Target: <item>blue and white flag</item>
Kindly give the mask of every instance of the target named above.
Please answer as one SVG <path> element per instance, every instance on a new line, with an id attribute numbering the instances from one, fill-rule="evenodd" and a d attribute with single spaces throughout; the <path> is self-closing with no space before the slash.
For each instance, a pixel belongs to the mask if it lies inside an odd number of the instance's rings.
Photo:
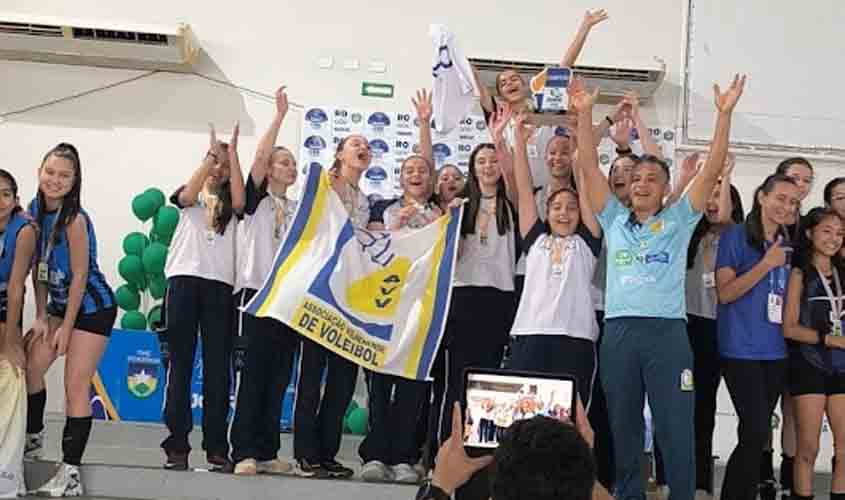
<path id="1" fill-rule="evenodd" d="M 289 231 L 276 256 L 273 268 L 264 285 L 247 306 L 246 311 L 258 317 L 270 317 L 285 323 L 301 334 L 343 357 L 370 370 L 418 380 L 427 379 L 442 336 L 449 306 L 462 212 L 457 207 L 424 228 L 400 233 L 368 230 L 353 226 L 341 200 L 332 188 L 329 174 L 318 166 L 311 166 L 308 172 L 297 213 Z"/>

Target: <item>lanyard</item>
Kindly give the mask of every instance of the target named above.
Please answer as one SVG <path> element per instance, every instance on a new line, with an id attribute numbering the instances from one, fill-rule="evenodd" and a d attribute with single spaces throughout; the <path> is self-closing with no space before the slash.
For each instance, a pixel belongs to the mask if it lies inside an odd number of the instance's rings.
<path id="1" fill-rule="evenodd" d="M 282 234 L 287 228 L 287 207 L 288 201 L 285 196 L 277 196 L 268 189 L 267 192 L 273 202 L 275 215 L 274 236 L 276 239 L 280 239 Z"/>
<path id="2" fill-rule="evenodd" d="M 831 302 L 831 307 L 834 317 L 839 320 L 843 311 L 843 299 L 842 297 L 843 293 L 839 275 L 837 269 L 833 266 L 832 271 L 833 279 L 836 291 L 836 295 L 835 296 L 827 280 L 819 270 L 819 273 L 823 287 Z"/>
<path id="3" fill-rule="evenodd" d="M 42 241 L 42 252 L 40 261 L 43 263 L 48 263 L 54 246 L 54 241 L 57 223 L 58 223 L 58 218 L 61 213 L 61 204 L 56 212 L 56 216 L 55 217 L 49 234 L 46 239 Z"/>

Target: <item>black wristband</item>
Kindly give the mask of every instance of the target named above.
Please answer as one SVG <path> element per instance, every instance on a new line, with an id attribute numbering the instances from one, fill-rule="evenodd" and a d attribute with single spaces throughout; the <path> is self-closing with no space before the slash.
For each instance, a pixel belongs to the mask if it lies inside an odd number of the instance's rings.
<path id="1" fill-rule="evenodd" d="M 614 125 L 614 121 L 608 116 L 606 116 L 605 119 L 611 127 L 612 126 Z"/>
<path id="2" fill-rule="evenodd" d="M 617 155 L 622 155 L 631 154 L 633 150 L 629 147 L 623 148 L 617 147 L 615 151 L 616 151 Z"/>

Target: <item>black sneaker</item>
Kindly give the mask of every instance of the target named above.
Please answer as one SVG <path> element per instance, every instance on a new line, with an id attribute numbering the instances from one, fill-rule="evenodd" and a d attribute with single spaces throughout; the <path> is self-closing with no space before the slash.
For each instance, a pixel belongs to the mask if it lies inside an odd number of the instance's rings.
<path id="1" fill-rule="evenodd" d="M 167 470 L 184 471 L 188 469 L 188 452 L 181 452 L 165 451 L 167 458 L 163 468 Z"/>
<path id="2" fill-rule="evenodd" d="M 324 479 L 329 477 L 328 471 L 326 470 L 319 464 L 312 463 L 305 459 L 297 459 L 294 473 L 299 476 L 307 478 Z"/>
<path id="3" fill-rule="evenodd" d="M 331 461 L 326 461 L 321 464 L 322 468 L 326 470 L 330 478 L 344 479 L 352 477 L 355 472 L 351 469 L 344 466 L 335 460 L 329 460 Z"/>
<path id="4" fill-rule="evenodd" d="M 211 466 L 209 470 L 213 472 L 228 473 L 233 473 L 234 469 L 234 465 L 227 457 L 219 455 L 207 455 L 207 463 Z"/>

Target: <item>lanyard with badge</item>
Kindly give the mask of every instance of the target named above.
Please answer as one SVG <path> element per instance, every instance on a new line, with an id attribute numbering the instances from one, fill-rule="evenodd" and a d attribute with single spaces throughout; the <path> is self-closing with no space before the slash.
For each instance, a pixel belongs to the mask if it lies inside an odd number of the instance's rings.
<path id="1" fill-rule="evenodd" d="M 285 196 L 277 196 L 269 190 L 267 192 L 273 202 L 275 219 L 274 230 L 274 238 L 277 240 L 281 239 L 282 235 L 287 231 L 287 207 L 288 201 Z"/>
<path id="2" fill-rule="evenodd" d="M 48 283 L 49 279 L 49 266 L 48 264 L 53 250 L 56 227 L 59 215 L 61 212 L 61 205 L 51 226 L 49 235 L 42 241 L 42 250 L 37 269 L 37 278 L 40 283 Z"/>
<path id="3" fill-rule="evenodd" d="M 570 237 L 562 237 L 554 235 L 550 235 L 547 245 L 550 251 L 550 255 L 552 263 L 552 277 L 557 278 L 561 278 L 567 262 L 574 248 L 574 240 Z"/>
<path id="4" fill-rule="evenodd" d="M 842 319 L 842 313 L 845 306 L 843 303 L 843 293 L 840 278 L 837 270 L 834 266 L 832 273 L 836 294 L 834 294 L 827 279 L 819 272 L 823 287 L 830 300 L 831 307 L 830 312 L 831 330 L 831 334 L 835 336 L 843 336 Z"/>
<path id="5" fill-rule="evenodd" d="M 210 244 L 214 243 L 216 235 L 215 221 L 219 200 L 218 196 L 208 193 L 201 193 L 201 206 L 206 210 L 206 228 L 205 233 L 206 241 Z"/>

